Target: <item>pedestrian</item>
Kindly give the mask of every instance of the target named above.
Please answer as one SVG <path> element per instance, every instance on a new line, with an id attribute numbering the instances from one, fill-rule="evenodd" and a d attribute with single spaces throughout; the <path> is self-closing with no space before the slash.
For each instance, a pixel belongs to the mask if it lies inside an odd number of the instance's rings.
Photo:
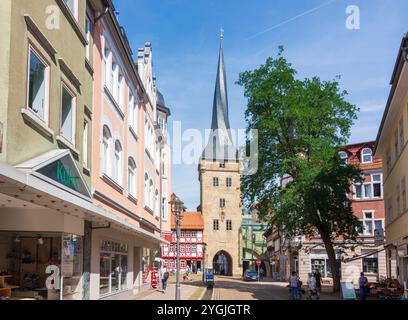
<path id="1" fill-rule="evenodd" d="M 162 284 L 162 293 L 165 294 L 166 292 L 168 279 L 170 274 L 169 273 L 166 266 L 161 267 L 160 276 Z"/>
<path id="2" fill-rule="evenodd" d="M 308 288 L 308 296 L 309 300 L 314 300 L 312 299 L 317 298 L 316 281 L 316 280 L 315 276 L 311 273 L 309 273 L 308 276 L 307 284 Z"/>
<path id="3" fill-rule="evenodd" d="M 366 300 L 367 289 L 368 285 L 368 280 L 366 276 L 365 278 L 364 272 L 362 272 L 360 277 L 359 280 L 360 296 L 360 300 Z"/>
<path id="4" fill-rule="evenodd" d="M 293 300 L 299 300 L 299 286 L 300 280 L 296 272 L 294 271 L 293 271 L 289 281 L 290 291 L 290 299 Z"/>
<path id="5" fill-rule="evenodd" d="M 316 289 L 318 296 L 321 294 L 322 290 L 322 276 L 319 269 L 316 269 L 315 272 L 314 276 L 316 281 Z"/>

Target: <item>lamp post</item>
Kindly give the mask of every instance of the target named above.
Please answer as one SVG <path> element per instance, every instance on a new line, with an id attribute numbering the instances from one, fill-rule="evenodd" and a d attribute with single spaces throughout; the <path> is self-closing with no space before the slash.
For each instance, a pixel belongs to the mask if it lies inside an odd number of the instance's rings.
<path id="1" fill-rule="evenodd" d="M 175 298 L 176 300 L 180 300 L 180 246 L 180 234 L 181 220 L 182 220 L 185 209 L 184 203 L 174 194 L 171 196 L 171 200 L 169 203 L 171 206 L 171 210 L 175 217 L 176 227 L 177 246 L 176 275 L 176 293 Z"/>

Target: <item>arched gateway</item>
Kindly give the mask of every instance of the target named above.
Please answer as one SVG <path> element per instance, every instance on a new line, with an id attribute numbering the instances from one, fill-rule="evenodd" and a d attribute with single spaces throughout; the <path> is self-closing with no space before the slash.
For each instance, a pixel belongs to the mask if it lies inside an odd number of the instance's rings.
<path id="1" fill-rule="evenodd" d="M 213 268 L 216 275 L 232 276 L 233 275 L 232 268 L 232 259 L 230 255 L 226 252 L 224 251 L 220 251 L 214 256 L 213 261 Z"/>

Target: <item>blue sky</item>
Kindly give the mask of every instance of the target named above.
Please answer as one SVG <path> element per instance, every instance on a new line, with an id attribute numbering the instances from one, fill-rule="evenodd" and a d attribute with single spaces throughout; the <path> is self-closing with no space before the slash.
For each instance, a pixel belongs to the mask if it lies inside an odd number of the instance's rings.
<path id="1" fill-rule="evenodd" d="M 125 28 L 134 53 L 147 41 L 153 42 L 154 66 L 159 88 L 165 96 L 166 102 L 172 109 L 172 120 L 181 120 L 183 129 L 196 128 L 203 130 L 210 127 L 219 43 L 219 30 L 222 26 L 225 31 L 224 45 L 229 95 L 230 120 L 232 128 L 245 128 L 244 113 L 246 105 L 242 89 L 234 83 L 241 71 L 252 70 L 264 62 L 268 56 L 275 56 L 279 45 L 285 46 L 285 55 L 298 71 L 298 76 L 302 78 L 316 75 L 325 80 L 330 80 L 341 74 L 341 87 L 349 92 L 348 101 L 360 107 L 359 119 L 353 128 L 350 142 L 358 142 L 375 139 L 390 89 L 389 82 L 402 36 L 408 29 L 406 14 L 408 10 L 408 1 L 404 0 L 254 0 L 250 1 L 232 0 L 114 0 L 119 14 L 119 21 Z M 178 194 L 190 210 L 195 210 L 199 202 L 199 189 L 197 165 L 174 165 L 172 169 L 172 190 Z M 347 15 L 345 11 L 348 5 L 356 5 L 360 8 L 361 30 L 348 30 L 345 26 Z M 275 29 L 258 34 L 278 25 Z"/>

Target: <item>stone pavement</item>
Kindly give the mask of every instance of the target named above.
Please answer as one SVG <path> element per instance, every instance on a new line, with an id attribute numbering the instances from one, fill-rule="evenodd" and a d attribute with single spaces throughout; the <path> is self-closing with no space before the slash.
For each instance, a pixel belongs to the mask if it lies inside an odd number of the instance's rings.
<path id="1" fill-rule="evenodd" d="M 214 300 L 289 300 L 289 290 L 286 282 L 274 282 L 268 279 L 261 282 L 245 282 L 240 279 L 236 279 L 217 276 L 213 297 Z M 340 296 L 324 291 L 319 300 L 336 300 L 340 299 Z M 307 299 L 305 294 L 302 299 Z"/>
<path id="2" fill-rule="evenodd" d="M 175 300 L 175 284 L 169 284 L 167 288 L 166 293 L 164 293 L 160 290 L 150 290 L 146 292 L 141 293 L 135 296 L 134 296 L 132 300 Z M 180 291 L 181 293 L 181 300 L 190 300 L 190 296 L 191 298 L 199 287 L 200 287 L 198 283 L 192 282 L 194 283 L 182 283 Z"/>

